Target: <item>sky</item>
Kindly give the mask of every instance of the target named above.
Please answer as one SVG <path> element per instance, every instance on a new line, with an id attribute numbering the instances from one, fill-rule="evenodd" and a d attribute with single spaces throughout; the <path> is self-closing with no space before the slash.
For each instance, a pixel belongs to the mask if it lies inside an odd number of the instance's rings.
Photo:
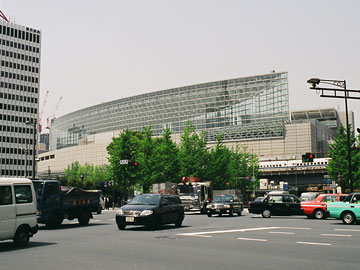
<path id="1" fill-rule="evenodd" d="M 88 0 L 0 0 L 0 9 L 10 20 L 42 31 L 40 95 L 40 111 L 44 110 L 43 119 L 54 115 L 58 117 L 86 107 L 134 95 L 194 84 L 270 73 L 273 69 L 279 72 L 288 71 L 290 111 L 326 108 L 334 108 L 340 111 L 345 111 L 344 99 L 323 98 L 305 82 L 312 77 L 335 80 L 346 80 L 347 89 L 360 90 L 360 15 L 360 0 L 339 1 L 335 0 L 271 0 L 104 0 L 100 1 Z M 360 127 L 360 100 L 349 100 L 348 109 L 355 112 L 355 127 Z M 45 92 L 49 91 L 46 105 L 42 108 Z M 62 96 L 57 111 L 56 106 Z"/>

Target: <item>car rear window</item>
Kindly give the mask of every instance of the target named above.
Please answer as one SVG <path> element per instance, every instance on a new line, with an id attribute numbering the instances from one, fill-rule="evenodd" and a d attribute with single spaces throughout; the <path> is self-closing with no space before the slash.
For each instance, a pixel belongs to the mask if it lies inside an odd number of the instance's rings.
<path id="1" fill-rule="evenodd" d="M 332 202 L 336 202 L 337 200 L 337 196 L 324 196 L 323 201 L 321 202 L 326 202 L 327 203 Z"/>
<path id="2" fill-rule="evenodd" d="M 181 204 L 178 198 L 174 197 L 169 197 L 168 200 L 169 198 L 169 203 L 170 205 L 174 205 Z"/>

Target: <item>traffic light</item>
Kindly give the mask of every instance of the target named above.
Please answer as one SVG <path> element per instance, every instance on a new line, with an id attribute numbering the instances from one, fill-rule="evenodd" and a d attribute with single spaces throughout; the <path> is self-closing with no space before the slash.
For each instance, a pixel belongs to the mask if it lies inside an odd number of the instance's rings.
<path id="1" fill-rule="evenodd" d="M 133 169 L 134 170 L 138 168 L 138 162 L 134 161 L 129 161 L 128 163 L 128 167 L 129 169 Z"/>
<path id="2" fill-rule="evenodd" d="M 313 161 L 315 157 L 315 155 L 311 153 L 307 153 L 304 155 L 302 155 L 302 162 L 304 163 L 309 162 L 313 162 Z"/>

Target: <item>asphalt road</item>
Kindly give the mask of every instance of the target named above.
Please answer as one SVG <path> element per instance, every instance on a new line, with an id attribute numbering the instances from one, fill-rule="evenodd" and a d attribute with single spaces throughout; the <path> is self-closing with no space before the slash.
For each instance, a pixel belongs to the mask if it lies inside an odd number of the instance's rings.
<path id="1" fill-rule="evenodd" d="M 59 229 L 49 230 L 44 227 L 32 238 L 28 247 L 21 249 L 14 248 L 11 241 L 0 242 L 0 269 L 7 270 L 47 270 L 74 269 L 78 270 L 137 269 L 207 269 L 263 269 L 269 270 L 289 269 L 293 270 L 316 269 L 360 269 L 360 225 L 343 225 L 341 221 L 332 219 L 324 220 L 310 220 L 302 216 L 263 218 L 259 215 L 246 214 L 239 217 L 208 217 L 204 215 L 186 215 L 182 228 L 165 226 L 158 230 L 149 230 L 143 227 L 128 226 L 125 231 L 118 231 L 115 221 L 115 212 L 110 210 L 95 216 L 88 226 L 82 227 L 75 222 L 65 221 Z"/>

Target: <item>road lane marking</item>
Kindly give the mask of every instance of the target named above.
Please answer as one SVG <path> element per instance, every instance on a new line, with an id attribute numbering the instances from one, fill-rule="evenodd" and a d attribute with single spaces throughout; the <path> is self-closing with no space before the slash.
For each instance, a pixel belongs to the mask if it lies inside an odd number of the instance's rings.
<path id="1" fill-rule="evenodd" d="M 107 219 L 110 221 L 115 221 L 115 219 Z"/>
<path id="2" fill-rule="evenodd" d="M 322 243 L 308 242 L 297 242 L 296 243 L 300 244 L 313 245 L 326 246 L 330 246 L 333 244 L 326 243 Z"/>
<path id="3" fill-rule="evenodd" d="M 321 236 L 327 236 L 342 237 L 352 237 L 352 235 L 337 234 L 321 234 Z"/>
<path id="4" fill-rule="evenodd" d="M 239 240 L 252 241 L 266 242 L 269 241 L 265 239 L 261 239 L 247 238 L 236 238 Z"/>
<path id="5" fill-rule="evenodd" d="M 270 234 L 279 234 L 292 235 L 296 233 L 291 232 L 267 232 Z"/>
<path id="6" fill-rule="evenodd" d="M 204 232 L 186 233 L 178 234 L 176 235 L 189 236 L 195 236 L 213 234 L 220 234 L 225 233 L 242 232 L 252 231 L 265 230 L 272 230 L 282 228 L 280 227 L 265 227 L 261 228 L 257 228 L 241 229 L 229 230 L 211 231 Z"/>
<path id="7" fill-rule="evenodd" d="M 312 230 L 312 228 L 304 227 L 279 227 L 282 229 L 286 229 L 301 230 Z"/>
<path id="8" fill-rule="evenodd" d="M 356 232 L 360 232 L 360 230 L 352 229 L 333 229 L 336 231 L 341 231 Z"/>
<path id="9" fill-rule="evenodd" d="M 93 219 L 92 222 L 101 222 L 103 220 L 97 220 Z"/>

